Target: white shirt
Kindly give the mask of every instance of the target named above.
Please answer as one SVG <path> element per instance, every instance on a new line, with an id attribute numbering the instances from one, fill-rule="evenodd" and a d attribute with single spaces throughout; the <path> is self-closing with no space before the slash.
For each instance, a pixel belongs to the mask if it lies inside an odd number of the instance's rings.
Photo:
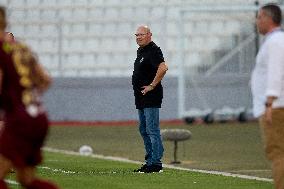
<path id="1" fill-rule="evenodd" d="M 251 87 L 253 99 L 253 112 L 255 117 L 261 116 L 265 111 L 265 103 L 268 96 L 274 96 L 278 98 L 273 102 L 273 108 L 284 107 L 284 32 L 278 28 L 273 31 L 267 34 L 266 35 L 263 43 L 256 57 L 256 64 L 252 73 L 251 82 Z"/>

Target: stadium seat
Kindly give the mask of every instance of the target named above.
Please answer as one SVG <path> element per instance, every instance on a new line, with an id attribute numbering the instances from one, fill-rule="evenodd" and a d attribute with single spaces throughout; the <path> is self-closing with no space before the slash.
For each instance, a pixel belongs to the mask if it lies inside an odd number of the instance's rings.
<path id="1" fill-rule="evenodd" d="M 207 41 L 204 40 L 203 36 L 199 35 L 197 36 L 196 36 L 193 38 L 186 38 L 188 39 L 184 41 L 186 41 L 186 46 L 189 51 L 192 51 L 201 50 L 208 47 L 206 46 L 208 45 L 203 45 L 208 43 L 207 42 Z"/>
<path id="2" fill-rule="evenodd" d="M 29 10 L 31 11 L 27 11 L 25 16 L 26 16 L 27 19 L 31 20 L 35 20 L 36 21 L 40 19 L 41 17 L 42 19 L 42 11 L 40 10 Z"/>
<path id="3" fill-rule="evenodd" d="M 120 5 L 121 1 L 119 0 L 104 0 L 104 4 L 106 5 L 110 5 L 115 6 L 116 5 Z"/>
<path id="4" fill-rule="evenodd" d="M 178 20 L 180 15 L 179 13 L 179 9 L 181 9 L 177 6 L 171 6 L 173 7 L 169 6 L 168 8 L 167 6 L 167 15 L 170 15 L 170 18 L 177 22 L 178 22 L 177 18 Z"/>
<path id="5" fill-rule="evenodd" d="M 40 4 L 44 6 L 56 6 L 58 2 L 57 0 L 41 0 Z M 62 1 L 67 1 L 65 0 L 64 0 Z"/>
<path id="6" fill-rule="evenodd" d="M 109 37 L 105 37 L 105 38 L 101 40 L 101 44 L 100 48 L 101 50 L 110 51 L 112 48 L 113 50 L 114 44 L 114 39 Z"/>
<path id="7" fill-rule="evenodd" d="M 87 54 L 83 55 L 81 60 L 83 61 L 81 63 L 83 67 L 89 68 L 93 68 L 95 67 L 96 59 L 95 61 L 95 56 L 92 54 Z"/>
<path id="8" fill-rule="evenodd" d="M 40 32 L 41 34 L 41 27 L 40 26 L 31 24 L 32 25 L 27 25 L 25 28 L 25 32 L 31 36 L 35 36 L 39 34 Z"/>
<path id="9" fill-rule="evenodd" d="M 134 13 L 134 9 L 131 7 L 124 7 L 120 9 L 120 18 L 124 19 L 128 19 L 132 17 Z"/>
<path id="10" fill-rule="evenodd" d="M 202 22 L 195 22 L 193 28 L 193 30 L 191 30 L 195 33 L 193 34 L 208 34 L 208 31 L 210 31 L 208 27 L 208 22 L 204 21 Z"/>
<path id="11" fill-rule="evenodd" d="M 100 46 L 101 40 L 97 38 L 93 38 L 91 39 L 86 40 L 88 41 L 84 41 L 84 48 L 88 51 L 93 51 L 100 48 Z"/>
<path id="12" fill-rule="evenodd" d="M 72 18 L 72 9 L 61 9 L 59 12 L 58 10 L 59 18 L 64 19 L 68 19 Z M 64 2 L 63 0 L 62 2 Z"/>
<path id="13" fill-rule="evenodd" d="M 201 60 L 200 61 L 200 57 L 199 53 L 187 53 L 185 57 L 185 59 L 186 59 L 188 63 L 186 63 L 190 66 L 199 65 Z"/>
<path id="14" fill-rule="evenodd" d="M 39 44 L 41 48 L 39 50 L 41 51 L 50 52 L 58 49 L 56 48 L 57 46 L 56 41 L 48 39 L 40 41 L 40 44 Z"/>
<path id="15" fill-rule="evenodd" d="M 81 39 L 73 39 L 71 40 L 70 38 L 69 43 L 69 48 L 65 47 L 67 48 L 67 51 L 75 52 L 78 51 L 82 51 L 82 49 L 84 49 L 83 43 Z"/>
<path id="16" fill-rule="evenodd" d="M 152 18 L 165 18 L 166 14 L 166 12 L 165 7 L 154 7 L 150 10 L 151 14 L 150 14 Z"/>
<path id="17" fill-rule="evenodd" d="M 19 20 L 25 18 L 27 13 L 23 10 L 15 10 L 10 13 L 10 17 L 16 20 Z"/>
<path id="18" fill-rule="evenodd" d="M 102 54 L 99 54 L 97 58 L 96 65 L 100 67 L 103 67 L 105 64 L 105 66 L 111 63 L 110 55 L 106 53 Z"/>
<path id="19" fill-rule="evenodd" d="M 135 15 L 132 16 L 135 16 L 137 18 L 141 18 L 139 19 L 143 18 L 147 18 L 150 14 L 150 10 L 147 8 L 142 6 L 135 9 Z"/>
<path id="20" fill-rule="evenodd" d="M 13 7 L 21 6 L 25 6 L 26 5 L 26 1 L 24 0 L 10 0 L 9 2 L 10 4 L 9 5 Z"/>
<path id="21" fill-rule="evenodd" d="M 101 35 L 111 35 L 109 36 L 116 34 L 117 35 L 116 31 L 117 31 L 115 23 L 109 22 L 104 24 L 104 30 L 103 28 L 104 33 Z"/>
<path id="22" fill-rule="evenodd" d="M 40 35 L 45 36 L 54 36 L 58 35 L 59 28 L 58 28 L 59 26 L 55 23 L 49 23 L 45 24 L 41 24 L 40 27 L 41 28 Z"/>
<path id="23" fill-rule="evenodd" d="M 96 5 L 93 9 L 89 10 L 88 17 L 89 15 L 89 18 L 99 19 L 104 18 L 105 9 L 104 8 L 96 7 Z"/>
<path id="24" fill-rule="evenodd" d="M 57 18 L 57 12 L 54 10 L 41 10 L 40 17 L 38 17 L 38 18 L 46 20 L 56 20 Z"/>
<path id="25" fill-rule="evenodd" d="M 71 29 L 72 27 L 72 34 L 80 34 L 78 35 L 83 34 L 87 32 L 86 29 L 86 24 L 84 23 L 75 23 L 77 24 L 72 24 Z"/>
<path id="26" fill-rule="evenodd" d="M 241 26 L 241 23 L 237 21 L 226 21 L 228 22 L 224 23 L 225 27 L 224 28 L 227 33 L 233 34 L 237 34 L 242 30 L 240 29 L 244 26 Z"/>
<path id="27" fill-rule="evenodd" d="M 125 62 L 125 56 L 123 54 L 119 53 L 115 54 L 114 54 L 112 58 L 116 65 L 120 65 L 120 67 L 121 67 L 125 66 L 123 67 L 127 68 L 127 65 L 130 63 Z"/>
<path id="28" fill-rule="evenodd" d="M 69 24 L 62 21 L 58 20 L 57 27 L 57 33 L 58 37 L 60 35 L 66 36 L 64 35 L 70 34 L 72 29 Z"/>
<path id="29" fill-rule="evenodd" d="M 88 33 L 93 34 L 94 34 L 98 37 L 101 33 L 102 35 L 103 29 L 103 24 L 99 23 L 94 23 L 89 25 L 88 26 Z"/>
<path id="30" fill-rule="evenodd" d="M 70 4 L 74 1 L 72 0 L 59 0 L 57 3 L 58 7 L 65 6 Z"/>
<path id="31" fill-rule="evenodd" d="M 54 71 L 59 69 L 58 61 L 58 57 L 52 56 L 51 56 L 47 54 L 48 55 L 44 55 L 40 57 L 39 56 L 39 61 L 45 68 L 49 70 Z"/>
<path id="32" fill-rule="evenodd" d="M 121 23 L 117 25 L 117 32 L 118 32 L 123 35 L 127 35 L 128 40 L 129 38 L 130 37 L 134 37 L 134 31 L 135 33 L 134 29 L 135 30 L 132 26 L 131 23 L 125 22 L 126 23 Z"/>
<path id="33" fill-rule="evenodd" d="M 73 70 L 80 69 L 81 67 L 81 56 L 79 55 L 70 55 L 68 56 L 67 57 L 67 62 L 62 65 L 64 69 L 68 69 Z"/>
<path id="34" fill-rule="evenodd" d="M 104 18 L 108 19 L 112 19 L 119 18 L 119 13 L 118 8 L 117 8 L 109 7 L 111 8 L 107 8 L 105 9 Z"/>
<path id="35" fill-rule="evenodd" d="M 129 50 L 132 45 L 131 45 L 134 41 L 135 40 L 131 41 L 127 38 L 126 37 L 124 38 L 120 38 L 115 40 L 115 46 L 120 47 L 120 50 L 125 50 L 125 51 Z"/>
<path id="36" fill-rule="evenodd" d="M 74 5 L 86 5 L 91 1 L 87 0 L 76 0 L 71 3 Z"/>
<path id="37" fill-rule="evenodd" d="M 156 36 L 164 36 L 164 34 L 163 34 L 166 28 L 166 23 L 165 23 L 161 20 L 159 20 L 155 22 L 151 22 L 149 25 L 153 26 L 151 28 L 153 35 L 154 39 L 155 37 Z"/>
<path id="38" fill-rule="evenodd" d="M 0 4 L 7 5 L 9 2 L 9 0 L 0 0 Z"/>
<path id="39" fill-rule="evenodd" d="M 34 51 L 41 48 L 39 44 L 38 40 L 34 39 L 27 39 L 26 41 L 25 39 L 26 45 L 27 43 L 29 47 Z"/>
<path id="40" fill-rule="evenodd" d="M 207 44 L 208 50 L 212 50 L 219 49 L 221 45 L 221 39 L 217 37 L 213 37 L 209 36 L 211 37 L 206 37 Z"/>
<path id="41" fill-rule="evenodd" d="M 36 6 L 36 5 L 40 5 L 42 2 L 42 0 L 26 0 L 26 3 L 27 5 L 32 4 Z"/>
<path id="42" fill-rule="evenodd" d="M 88 19 L 88 14 L 87 9 L 81 8 L 79 9 L 74 9 L 72 13 L 72 18 L 80 20 L 83 20 L 86 19 L 84 20 Z"/>
<path id="43" fill-rule="evenodd" d="M 177 36 L 178 36 L 180 32 L 178 26 L 179 25 L 175 22 L 168 22 L 167 26 L 165 27 L 167 27 L 166 31 L 167 29 L 167 34 L 171 36 L 174 36 L 172 35 Z"/>
<path id="44" fill-rule="evenodd" d="M 167 37 L 166 44 L 167 46 L 166 47 L 169 51 L 173 51 L 177 52 L 179 48 L 179 44 L 178 44 L 179 42 L 176 37 L 169 37 L 168 39 Z"/>
<path id="45" fill-rule="evenodd" d="M 217 34 L 221 34 L 220 33 L 222 34 L 224 32 L 223 28 L 224 30 L 224 21 L 216 21 L 209 23 L 210 30 L 215 33 Z"/>

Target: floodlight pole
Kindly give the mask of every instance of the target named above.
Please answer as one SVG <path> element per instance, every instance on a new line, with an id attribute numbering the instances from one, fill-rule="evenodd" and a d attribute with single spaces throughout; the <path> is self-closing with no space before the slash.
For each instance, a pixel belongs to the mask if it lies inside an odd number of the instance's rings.
<path id="1" fill-rule="evenodd" d="M 184 67 L 184 45 L 185 47 L 184 40 L 184 23 L 183 25 L 184 12 L 182 9 L 179 13 L 179 20 L 178 25 L 180 33 L 179 36 L 178 41 L 179 47 L 178 51 L 179 55 L 178 74 L 178 91 L 177 89 L 178 95 L 177 93 L 178 99 L 178 116 L 179 118 L 183 118 L 185 109 L 185 86 Z"/>
<path id="2" fill-rule="evenodd" d="M 259 40 L 258 29 L 256 23 L 255 24 L 255 55 L 256 57 L 259 47 Z M 257 19 L 259 5 L 259 1 L 257 0 L 255 2 L 256 9 L 255 14 L 255 15 Z"/>
<path id="3" fill-rule="evenodd" d="M 62 54 L 63 52 L 62 48 L 63 38 L 63 32 L 62 30 L 63 20 L 61 17 L 58 22 L 58 53 L 57 51 L 58 55 L 58 67 L 59 75 L 62 76 L 63 76 L 62 58 Z"/>

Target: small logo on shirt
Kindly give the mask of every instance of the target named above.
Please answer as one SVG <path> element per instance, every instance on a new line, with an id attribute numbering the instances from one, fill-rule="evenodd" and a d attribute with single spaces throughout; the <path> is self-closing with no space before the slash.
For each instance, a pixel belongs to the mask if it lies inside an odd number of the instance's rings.
<path id="1" fill-rule="evenodd" d="M 144 57 L 142 57 L 139 62 L 142 63 L 144 59 Z"/>

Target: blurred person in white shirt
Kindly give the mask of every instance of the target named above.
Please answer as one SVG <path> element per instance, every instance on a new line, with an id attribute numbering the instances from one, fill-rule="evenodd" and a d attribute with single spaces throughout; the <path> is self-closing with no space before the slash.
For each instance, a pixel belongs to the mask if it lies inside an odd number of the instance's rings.
<path id="1" fill-rule="evenodd" d="M 274 183 L 276 189 L 284 189 L 284 31 L 281 29 L 282 15 L 280 7 L 275 4 L 266 4 L 259 9 L 256 22 L 259 34 L 264 35 L 264 40 L 260 48 L 256 58 L 256 64 L 251 76 L 251 86 L 253 98 L 253 110 L 255 117 L 259 118 L 260 125 L 263 132 L 263 139 L 267 158 L 272 161 L 272 168 Z"/>

